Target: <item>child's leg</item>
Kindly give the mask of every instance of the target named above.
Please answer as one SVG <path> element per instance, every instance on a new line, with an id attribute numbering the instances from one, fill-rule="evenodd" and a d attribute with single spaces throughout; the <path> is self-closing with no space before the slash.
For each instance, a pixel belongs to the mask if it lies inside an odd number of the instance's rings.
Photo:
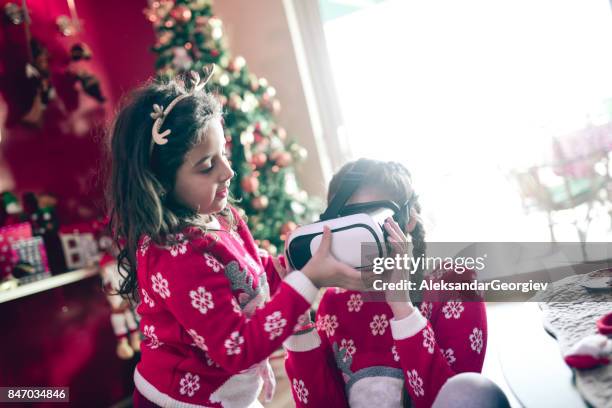
<path id="1" fill-rule="evenodd" d="M 492 381 L 480 374 L 471 372 L 466 372 L 451 377 L 441 388 L 433 404 L 432 408 L 461 408 L 465 407 L 476 408 L 485 408 L 492 407 L 509 408 L 510 405 L 502 390 Z"/>

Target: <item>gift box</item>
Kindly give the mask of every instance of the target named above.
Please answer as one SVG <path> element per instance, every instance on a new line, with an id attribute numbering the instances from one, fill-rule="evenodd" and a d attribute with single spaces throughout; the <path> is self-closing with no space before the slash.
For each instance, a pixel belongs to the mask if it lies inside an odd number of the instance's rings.
<path id="1" fill-rule="evenodd" d="M 86 222 L 62 226 L 59 231 L 59 235 L 61 242 L 67 269 L 76 269 L 94 265 L 100 258 L 100 254 L 98 244 L 98 239 L 105 225 L 99 219 Z"/>
<path id="2" fill-rule="evenodd" d="M 24 263 L 28 264 L 32 267 L 35 274 L 48 273 L 49 271 L 48 262 L 45 248 L 42 237 L 32 237 L 34 238 L 23 239 L 11 244 L 16 256 L 18 263 Z"/>
<path id="3" fill-rule="evenodd" d="M 26 240 L 32 238 L 33 235 L 30 223 L 20 223 L 2 227 L 0 229 L 0 280 L 11 274 L 14 267 L 18 261 L 18 256 L 12 245 L 21 240 Z"/>
<path id="4" fill-rule="evenodd" d="M 66 265 L 68 269 L 76 269 L 94 265 L 99 259 L 99 253 L 96 240 L 93 234 L 87 233 L 67 234 L 61 233 L 60 237 L 63 249 Z"/>

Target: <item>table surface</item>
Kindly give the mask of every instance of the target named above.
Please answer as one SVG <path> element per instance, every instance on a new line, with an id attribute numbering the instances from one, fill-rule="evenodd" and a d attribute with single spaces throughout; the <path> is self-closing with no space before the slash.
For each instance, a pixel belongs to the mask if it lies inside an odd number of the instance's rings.
<path id="1" fill-rule="evenodd" d="M 499 348 L 499 359 L 504 378 L 513 393 L 523 406 L 528 408 L 547 406 L 555 407 L 584 408 L 588 407 L 573 384 L 573 374 L 571 369 L 565 364 L 556 340 L 546 332 L 543 325 L 542 314 L 537 303 L 531 302 L 517 303 L 496 304 L 491 321 L 494 325 L 489 330 L 498 330 Z"/>

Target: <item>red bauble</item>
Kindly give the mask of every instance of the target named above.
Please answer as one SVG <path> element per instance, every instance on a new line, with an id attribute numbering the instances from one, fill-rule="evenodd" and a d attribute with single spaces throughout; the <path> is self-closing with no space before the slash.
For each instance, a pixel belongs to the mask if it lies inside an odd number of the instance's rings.
<path id="1" fill-rule="evenodd" d="M 292 157 L 290 153 L 288 152 L 281 152 L 277 155 L 276 160 L 276 164 L 280 167 L 287 167 L 292 161 Z"/>
<path id="2" fill-rule="evenodd" d="M 242 189 L 246 192 L 251 194 L 257 191 L 259 187 L 259 181 L 257 177 L 253 176 L 247 176 L 242 179 L 241 184 Z"/>
<path id="3" fill-rule="evenodd" d="M 179 6 L 175 6 L 170 12 L 170 15 L 179 23 L 183 24 L 191 20 L 192 14 L 191 10 L 186 6 L 182 5 L 177 5 Z"/>
<path id="4" fill-rule="evenodd" d="M 267 207 L 269 203 L 269 199 L 264 195 L 256 197 L 252 199 L 252 207 L 258 210 L 263 210 Z"/>
<path id="5" fill-rule="evenodd" d="M 296 223 L 292 221 L 288 221 L 287 223 L 283 224 L 280 231 L 281 231 L 281 234 L 286 235 L 287 235 L 297 228 L 297 224 Z"/>
<path id="6" fill-rule="evenodd" d="M 263 167 L 266 163 L 267 161 L 267 157 L 265 153 L 258 153 L 254 155 L 252 161 L 254 165 L 258 168 L 259 168 Z"/>

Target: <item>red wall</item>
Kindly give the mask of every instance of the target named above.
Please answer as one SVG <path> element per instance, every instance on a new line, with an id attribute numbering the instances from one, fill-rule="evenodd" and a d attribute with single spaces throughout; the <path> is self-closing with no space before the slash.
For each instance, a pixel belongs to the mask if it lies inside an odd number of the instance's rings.
<path id="1" fill-rule="evenodd" d="M 49 50 L 51 58 L 51 79 L 65 112 L 56 101 L 49 105 L 43 127 L 35 130 L 19 124 L 18 119 L 28 110 L 33 90 L 28 88 L 24 72 L 26 52 L 23 28 L 3 21 L 0 26 L 0 122 L 1 126 L 0 157 L 0 190 L 10 190 L 52 193 L 58 197 L 58 213 L 61 223 L 69 223 L 99 215 L 103 206 L 103 176 L 101 172 L 105 137 L 104 131 L 123 92 L 152 76 L 155 57 L 149 50 L 154 42 L 154 32 L 142 13 L 147 1 L 91 0 L 77 0 L 76 5 L 84 30 L 80 36 L 65 38 L 59 32 L 54 22 L 59 14 L 70 15 L 66 0 L 28 0 L 32 22 L 31 31 Z M 0 353 L 0 386 L 70 386 L 72 406 L 108 406 L 129 395 L 133 386 L 131 378 L 134 362 L 120 361 L 115 354 L 115 341 L 110 323 L 110 309 L 101 291 L 99 278 L 92 278 L 81 282 L 6 303 L 0 305 L 0 325 L 3 329 Z M 90 97 L 77 91 L 64 74 L 69 47 L 77 41 L 85 42 L 93 50 L 93 60 L 82 65 L 100 79 L 107 102 L 101 105 Z M 0 0 L 2 16 L 7 0 Z"/>
<path id="2" fill-rule="evenodd" d="M 0 145 L 0 190 L 30 191 L 52 193 L 58 197 L 60 221 L 66 223 L 89 218 L 103 210 L 103 177 L 101 173 L 105 131 L 120 98 L 123 93 L 152 75 L 155 57 L 149 50 L 155 41 L 153 29 L 142 13 L 147 1 L 92 0 L 76 1 L 77 11 L 83 26 L 82 34 L 72 37 L 65 37 L 60 34 L 55 22 L 58 15 L 70 15 L 66 0 L 27 0 L 32 21 L 31 30 L 33 37 L 39 39 L 49 49 L 52 81 L 59 97 L 46 110 L 44 126 L 40 129 L 27 128 L 17 122 L 29 108 L 33 92 L 28 86 L 24 72 L 26 55 L 24 27 L 3 21 L 0 33 L 0 103 L 0 123 L 4 123 Z M 69 48 L 76 42 L 85 42 L 93 51 L 93 60 L 81 64 L 100 79 L 107 102 L 101 104 L 82 92 L 78 92 L 65 74 Z M 0 0 L 2 11 L 7 0 Z"/>

